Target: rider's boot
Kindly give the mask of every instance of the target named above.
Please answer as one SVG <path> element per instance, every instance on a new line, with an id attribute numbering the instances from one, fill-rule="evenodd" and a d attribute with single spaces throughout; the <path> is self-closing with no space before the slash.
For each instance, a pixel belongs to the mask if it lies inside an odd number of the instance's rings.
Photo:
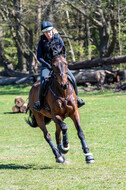
<path id="1" fill-rule="evenodd" d="M 32 108 L 37 111 L 40 111 L 43 106 L 44 101 L 44 97 L 43 94 L 42 96 L 43 92 L 42 93 L 43 89 L 40 85 L 39 94 L 39 100 L 36 102 L 34 104 Z"/>
<path id="2" fill-rule="evenodd" d="M 77 104 L 79 109 L 81 106 L 82 106 L 86 104 L 81 98 L 81 101 L 77 95 Z"/>
<path id="3" fill-rule="evenodd" d="M 73 85 L 74 85 L 75 92 L 77 97 L 77 102 L 78 108 L 79 108 L 84 105 L 86 104 L 82 99 L 80 100 L 78 96 L 78 93 L 76 81 Z"/>

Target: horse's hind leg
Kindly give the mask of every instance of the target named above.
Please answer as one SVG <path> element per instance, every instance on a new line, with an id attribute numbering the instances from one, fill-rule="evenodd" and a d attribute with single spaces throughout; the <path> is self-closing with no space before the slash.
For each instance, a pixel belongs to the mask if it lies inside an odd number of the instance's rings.
<path id="1" fill-rule="evenodd" d="M 62 144 L 61 143 L 61 130 L 59 125 L 57 123 L 56 125 L 56 131 L 55 135 L 57 146 L 58 149 L 61 155 L 64 159 L 65 162 L 65 158 L 61 151 Z"/>
<path id="2" fill-rule="evenodd" d="M 78 136 L 81 142 L 82 147 L 84 154 L 85 152 L 85 157 L 86 163 L 94 163 L 94 159 L 92 155 L 93 154 L 89 152 L 89 149 L 86 142 L 85 137 L 85 136 L 81 127 L 80 122 L 80 116 L 78 111 L 76 111 L 71 117 L 71 118 L 73 121 L 76 127 Z"/>
<path id="3" fill-rule="evenodd" d="M 64 161 L 64 159 L 61 155 L 59 151 L 54 144 L 51 138 L 51 136 L 48 132 L 46 128 L 44 120 L 44 116 L 42 116 L 42 115 L 38 113 L 37 117 L 36 115 L 36 120 L 38 124 L 38 125 L 42 131 L 44 135 L 45 140 L 47 141 L 51 148 L 53 153 L 54 153 L 56 160 L 56 162 L 61 163 L 65 162 Z"/>

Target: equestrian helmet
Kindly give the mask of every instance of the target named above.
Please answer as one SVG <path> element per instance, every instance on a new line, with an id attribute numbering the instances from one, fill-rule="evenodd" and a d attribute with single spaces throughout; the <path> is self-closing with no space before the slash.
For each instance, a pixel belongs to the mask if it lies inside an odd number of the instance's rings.
<path id="1" fill-rule="evenodd" d="M 41 25 L 41 30 L 42 32 L 46 32 L 52 30 L 53 28 L 53 27 L 52 23 L 48 21 L 44 21 Z"/>

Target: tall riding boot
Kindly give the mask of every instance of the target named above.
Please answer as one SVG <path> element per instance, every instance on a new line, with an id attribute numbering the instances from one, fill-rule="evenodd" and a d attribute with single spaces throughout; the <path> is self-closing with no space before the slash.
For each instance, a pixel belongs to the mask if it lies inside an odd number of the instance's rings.
<path id="1" fill-rule="evenodd" d="M 40 86 L 39 93 L 39 101 L 35 102 L 35 103 L 32 108 L 37 111 L 40 111 L 43 106 L 44 100 L 43 91 L 43 87 Z"/>
<path id="2" fill-rule="evenodd" d="M 77 98 L 77 102 L 78 108 L 79 108 L 84 105 L 86 104 L 82 99 L 80 100 L 78 96 L 78 93 L 76 81 L 73 85 L 74 87 Z"/>

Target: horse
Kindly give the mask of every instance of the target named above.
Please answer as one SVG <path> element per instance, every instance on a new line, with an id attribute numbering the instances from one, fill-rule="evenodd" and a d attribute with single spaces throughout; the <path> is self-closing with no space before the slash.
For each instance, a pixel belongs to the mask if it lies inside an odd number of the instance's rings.
<path id="1" fill-rule="evenodd" d="M 33 107 L 34 103 L 38 100 L 39 84 L 34 84 L 31 89 L 29 93 L 29 104 L 28 102 L 29 117 L 27 120 L 27 122 L 30 126 L 35 127 L 39 127 L 43 133 L 45 139 L 50 146 L 57 162 L 60 163 L 65 163 L 66 160 L 64 156 L 68 151 L 70 147 L 69 145 L 67 131 L 67 126 L 65 122 L 64 121 L 65 118 L 70 117 L 73 121 L 77 131 L 77 134 L 81 142 L 82 148 L 85 156 L 85 160 L 87 164 L 92 163 L 94 163 L 94 159 L 92 153 L 89 152 L 89 149 L 86 142 L 84 133 L 81 127 L 80 120 L 80 116 L 77 104 L 77 100 L 74 88 L 68 76 L 67 72 L 68 64 L 65 58 L 63 52 L 62 54 L 55 56 L 52 60 L 52 73 L 50 81 L 48 87 L 47 93 L 44 100 L 44 104 L 41 110 L 39 111 L 34 110 Z M 53 120 L 55 124 L 56 128 L 55 136 L 56 140 L 57 147 L 56 147 L 51 138 L 51 136 L 47 130 L 46 125 L 52 120 Z"/>

